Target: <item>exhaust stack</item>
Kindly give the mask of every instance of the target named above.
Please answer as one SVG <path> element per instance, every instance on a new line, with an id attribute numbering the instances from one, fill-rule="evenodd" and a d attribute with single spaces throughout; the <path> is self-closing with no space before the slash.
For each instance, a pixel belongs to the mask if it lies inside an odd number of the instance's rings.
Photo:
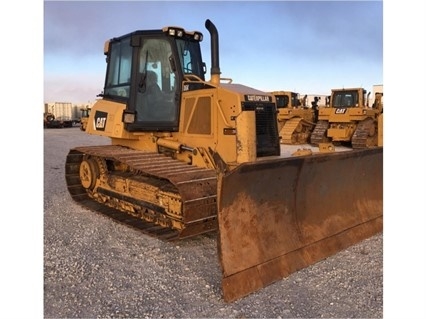
<path id="1" fill-rule="evenodd" d="M 209 31 L 211 38 L 211 83 L 217 85 L 221 84 L 220 83 L 220 73 L 219 60 L 219 39 L 218 32 L 214 24 L 208 19 L 207 19 L 205 23 L 205 28 Z"/>

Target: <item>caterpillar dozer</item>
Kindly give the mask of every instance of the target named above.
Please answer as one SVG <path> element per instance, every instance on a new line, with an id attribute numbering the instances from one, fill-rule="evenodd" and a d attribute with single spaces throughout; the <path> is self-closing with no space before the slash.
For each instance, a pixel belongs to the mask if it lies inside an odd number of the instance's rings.
<path id="1" fill-rule="evenodd" d="M 298 93 L 287 91 L 274 91 L 270 93 L 275 97 L 278 111 L 278 127 L 281 144 L 305 144 L 309 142 L 311 133 L 315 126 L 314 119 L 314 109 L 306 107 L 306 98 L 300 98 Z"/>
<path id="2" fill-rule="evenodd" d="M 80 108 L 81 113 L 80 122 L 80 130 L 85 131 L 87 126 L 87 124 L 91 109 L 90 107 Z"/>
<path id="3" fill-rule="evenodd" d="M 369 93 L 366 98 L 366 90 L 363 88 L 349 88 L 347 89 L 333 89 L 331 93 L 331 105 L 319 108 L 318 120 L 314 129 L 311 135 L 311 143 L 317 145 L 328 142 L 349 144 L 355 149 L 379 146 L 383 146 L 383 140 L 378 138 L 383 135 L 383 109 L 378 103 L 377 107 L 369 107 L 368 102 Z"/>
<path id="4" fill-rule="evenodd" d="M 71 197 L 86 208 L 103 213 L 165 241 L 177 240 L 213 231 L 218 233 L 218 253 L 223 275 L 222 286 L 224 301 L 231 302 L 266 286 L 301 268 L 306 267 L 382 230 L 382 148 L 336 152 L 329 154 L 313 153 L 308 156 L 288 156 L 279 140 L 276 105 L 271 94 L 220 77 L 218 30 L 209 19 L 204 23 L 211 36 L 211 79 L 205 80 L 206 66 L 201 57 L 200 43 L 204 34 L 177 27 L 166 27 L 156 30 L 140 30 L 106 41 L 104 49 L 107 64 L 104 89 L 91 111 L 85 133 L 110 137 L 111 145 L 72 147 L 66 158 L 66 183 Z"/>

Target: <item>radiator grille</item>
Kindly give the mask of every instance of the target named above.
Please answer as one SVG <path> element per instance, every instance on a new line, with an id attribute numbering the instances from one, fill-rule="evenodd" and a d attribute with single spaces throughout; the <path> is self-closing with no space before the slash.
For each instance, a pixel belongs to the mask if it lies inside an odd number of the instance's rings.
<path id="1" fill-rule="evenodd" d="M 280 144 L 277 123 L 277 118 L 276 107 L 274 103 L 247 102 L 243 102 L 242 107 L 243 111 L 255 111 L 256 123 L 256 149 L 257 157 L 261 157 L 270 156 L 280 155 Z"/>

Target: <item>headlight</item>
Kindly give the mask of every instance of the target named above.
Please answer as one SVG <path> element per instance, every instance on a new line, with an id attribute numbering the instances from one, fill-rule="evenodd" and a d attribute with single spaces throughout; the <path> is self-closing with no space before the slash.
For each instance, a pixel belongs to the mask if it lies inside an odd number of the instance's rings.
<path id="1" fill-rule="evenodd" d="M 194 35 L 194 39 L 198 41 L 202 41 L 203 39 L 203 35 L 201 33 L 195 32 Z"/>
<path id="2" fill-rule="evenodd" d="M 187 36 L 191 37 L 195 40 L 198 41 L 202 41 L 203 39 L 203 35 L 201 32 L 197 31 L 189 32 L 185 32 L 185 30 L 181 28 L 177 27 L 164 27 L 162 30 L 170 36 L 177 37 L 181 38 Z"/>
<path id="3" fill-rule="evenodd" d="M 122 121 L 127 124 L 130 124 L 135 122 L 135 113 L 131 112 L 127 112 L 125 111 L 124 110 L 123 115 Z"/>
<path id="4" fill-rule="evenodd" d="M 184 33 L 184 30 L 179 28 L 172 27 L 168 27 L 168 28 L 163 28 L 163 32 L 166 29 L 168 35 L 172 36 L 183 37 Z"/>

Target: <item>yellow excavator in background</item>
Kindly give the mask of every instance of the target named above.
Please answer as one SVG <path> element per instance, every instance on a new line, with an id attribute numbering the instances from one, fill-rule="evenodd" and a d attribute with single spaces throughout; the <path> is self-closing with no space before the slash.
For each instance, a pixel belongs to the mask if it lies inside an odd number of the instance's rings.
<path id="1" fill-rule="evenodd" d="M 331 105 L 319 108 L 319 113 L 318 120 L 311 136 L 311 143 L 315 145 L 328 142 L 349 144 L 354 148 L 365 148 L 379 146 L 383 146 L 383 140 L 378 137 L 383 135 L 383 108 L 381 104 L 376 107 L 369 107 L 368 102 L 368 97 L 364 88 L 350 88 L 346 89 L 332 89 L 330 100 Z"/>
<path id="2" fill-rule="evenodd" d="M 281 144 L 307 144 L 310 140 L 310 135 L 315 126 L 315 116 L 313 108 L 308 108 L 306 104 L 306 95 L 304 98 L 300 98 L 298 93 L 287 91 L 274 91 L 270 93 L 275 96 L 278 113 L 278 127 Z"/>
<path id="3" fill-rule="evenodd" d="M 202 59 L 200 45 L 204 34 L 177 27 L 165 27 L 161 29 L 136 31 L 107 41 L 104 48 L 107 64 L 104 88 L 99 100 L 92 106 L 85 133 L 109 137 L 112 145 L 84 146 L 72 148 L 66 158 L 66 184 L 72 198 L 85 207 L 100 212 L 140 229 L 146 233 L 164 240 L 177 240 L 217 230 L 219 258 L 223 274 L 222 288 L 225 301 L 233 301 L 341 250 L 382 230 L 382 148 L 336 152 L 328 154 L 315 153 L 309 156 L 285 156 L 285 145 L 280 145 L 276 106 L 273 95 L 220 77 L 219 58 L 219 37 L 216 27 L 209 19 L 204 23 L 211 37 L 211 79 L 205 80 L 206 66 Z"/>

